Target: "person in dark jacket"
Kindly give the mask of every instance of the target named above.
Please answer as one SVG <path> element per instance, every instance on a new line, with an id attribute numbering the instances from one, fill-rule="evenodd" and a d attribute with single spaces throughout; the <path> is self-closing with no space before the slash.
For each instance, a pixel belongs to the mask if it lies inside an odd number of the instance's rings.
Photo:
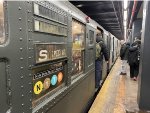
<path id="1" fill-rule="evenodd" d="M 100 87 L 100 81 L 102 78 L 102 69 L 103 55 L 105 57 L 105 61 L 107 61 L 107 64 L 109 59 L 108 50 L 103 40 L 101 35 L 97 35 L 96 40 L 97 43 L 100 43 L 101 51 L 100 52 L 100 56 L 97 60 L 96 58 L 95 65 L 95 87 L 98 88 Z"/>
<path id="2" fill-rule="evenodd" d="M 126 71 L 127 63 L 128 55 L 130 44 L 131 43 L 126 42 L 128 43 L 123 43 L 120 50 L 120 57 L 122 61 L 121 68 L 121 73 L 119 74 L 123 75 L 126 75 Z"/>
<path id="3" fill-rule="evenodd" d="M 129 49 L 128 61 L 130 66 L 130 78 L 131 78 L 136 81 L 137 79 L 137 78 L 139 71 L 139 67 L 140 53 L 140 49 L 141 41 L 140 40 L 135 38 L 135 41 L 134 42 Z"/>

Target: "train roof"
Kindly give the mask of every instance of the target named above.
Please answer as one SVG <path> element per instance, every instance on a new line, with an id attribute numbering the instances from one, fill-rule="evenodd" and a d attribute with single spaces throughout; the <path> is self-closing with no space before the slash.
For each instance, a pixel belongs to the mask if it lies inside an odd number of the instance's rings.
<path id="1" fill-rule="evenodd" d="M 103 33 L 107 35 L 111 34 L 112 35 L 111 33 L 107 31 L 99 24 L 95 21 L 91 19 L 90 18 L 90 22 L 88 24 L 86 21 L 86 17 L 87 17 L 89 16 L 85 14 L 80 10 L 73 5 L 73 4 L 68 1 L 49 1 L 59 7 L 70 14 L 72 16 L 76 18 L 80 21 L 84 23 L 85 24 L 87 24 L 91 26 L 96 29 L 97 29 L 97 27 L 103 30 L 105 32 Z M 115 37 L 114 34 L 113 37 Z"/>

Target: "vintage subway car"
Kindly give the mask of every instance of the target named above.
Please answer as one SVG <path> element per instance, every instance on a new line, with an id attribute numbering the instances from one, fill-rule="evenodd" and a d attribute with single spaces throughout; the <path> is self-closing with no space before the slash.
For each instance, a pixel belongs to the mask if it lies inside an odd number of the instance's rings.
<path id="1" fill-rule="evenodd" d="M 102 33 L 105 42 L 108 48 L 110 56 L 109 67 L 104 61 L 103 66 L 103 80 L 107 75 L 107 70 L 111 68 L 117 58 L 118 53 L 120 52 L 115 49 L 119 47 L 119 41 L 110 33 L 92 19 L 87 22 L 85 14 L 79 10 L 68 1 L 50 1 L 52 2 L 44 1 L 0 1 L 0 90 L 0 113 L 71 113 L 83 113 L 87 110 L 91 103 L 95 93 L 95 39 L 98 32 Z"/>

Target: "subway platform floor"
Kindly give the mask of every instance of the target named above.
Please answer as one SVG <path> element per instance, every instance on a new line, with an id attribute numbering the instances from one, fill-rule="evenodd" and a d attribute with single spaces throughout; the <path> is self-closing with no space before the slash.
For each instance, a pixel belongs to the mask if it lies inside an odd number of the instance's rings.
<path id="1" fill-rule="evenodd" d="M 138 82 L 139 81 L 132 81 L 134 80 L 130 79 L 129 66 L 127 68 L 127 75 L 120 75 L 121 65 L 121 61 L 122 60 L 118 59 L 110 72 L 103 85 L 97 96 L 90 109 L 88 113 L 150 113 L 150 111 L 143 111 L 139 110 L 137 102 Z"/>

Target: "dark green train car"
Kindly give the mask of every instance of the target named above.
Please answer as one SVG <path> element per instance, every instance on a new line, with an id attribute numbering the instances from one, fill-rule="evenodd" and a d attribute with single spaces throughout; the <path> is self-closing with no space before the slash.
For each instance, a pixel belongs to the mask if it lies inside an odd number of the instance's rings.
<path id="1" fill-rule="evenodd" d="M 95 91 L 95 41 L 97 29 L 103 33 L 103 37 L 106 38 L 105 41 L 109 48 L 112 48 L 110 43 L 111 35 L 104 29 L 93 20 L 87 21 L 87 16 L 84 14 L 69 2 L 61 1 L 17 1 L 0 1 L 0 91 L 0 102 L 1 100 L 0 108 L 0 113 L 82 113 L 86 112 L 92 101 L 94 97 Z M 106 72 L 108 67 L 104 61 L 103 74 L 104 79 L 107 74 Z M 109 52 L 114 55 L 114 52 Z M 111 62 L 111 64 L 115 62 Z M 117 57 L 113 58 L 116 59 Z"/>

